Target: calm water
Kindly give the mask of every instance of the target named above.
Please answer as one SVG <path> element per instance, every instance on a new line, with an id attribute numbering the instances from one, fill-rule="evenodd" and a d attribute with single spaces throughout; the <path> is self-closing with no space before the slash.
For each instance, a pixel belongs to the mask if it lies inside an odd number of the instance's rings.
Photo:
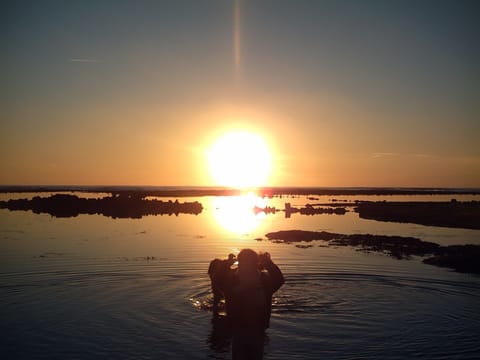
<path id="1" fill-rule="evenodd" d="M 263 239 L 266 232 L 286 229 L 325 230 L 342 233 L 366 233 L 413 236 L 445 245 L 471 243 L 480 244 L 480 231 L 431 227 L 409 224 L 384 223 L 359 219 L 356 214 L 303 216 L 296 213 L 286 220 L 283 213 L 254 215 L 249 209 L 255 204 L 282 207 L 286 201 L 298 206 L 310 201 L 303 197 L 264 200 L 249 196 L 241 198 L 197 198 L 205 207 L 201 215 L 151 216 L 138 220 L 118 219 L 89 215 L 63 219 L 23 212 L 0 211 L 0 301 L 2 358 L 23 359 L 189 359 L 230 359 L 229 340 L 224 333 L 221 319 L 213 322 L 209 307 L 211 295 L 206 271 L 210 260 L 247 247 L 269 252 L 285 274 L 287 284 L 275 295 L 271 326 L 265 347 L 266 359 L 477 359 L 480 355 L 480 276 L 456 273 L 448 270 L 422 264 L 420 260 L 397 260 L 378 254 L 366 254 L 350 248 L 327 248 L 319 245 L 305 250 L 286 244 L 275 244 Z M 410 195 L 399 200 L 425 200 Z M 330 197 L 321 197 L 317 202 L 330 202 Z M 341 196 L 343 200 L 353 201 L 358 198 Z"/>

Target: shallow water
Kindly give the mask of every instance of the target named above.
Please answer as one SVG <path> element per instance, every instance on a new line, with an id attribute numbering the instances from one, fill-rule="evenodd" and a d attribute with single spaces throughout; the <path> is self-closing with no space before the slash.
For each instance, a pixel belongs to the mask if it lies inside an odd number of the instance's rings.
<path id="1" fill-rule="evenodd" d="M 283 213 L 254 216 L 250 213 L 228 208 L 225 199 L 201 198 L 206 210 L 199 215 L 152 216 L 137 220 L 115 220 L 100 216 L 81 216 L 63 219 L 23 212 L 0 211 L 0 281 L 1 349 L 8 359 L 92 359 L 101 358 L 124 359 L 230 359 L 229 339 L 224 332 L 222 318 L 213 321 L 209 308 L 211 297 L 206 269 L 210 260 L 247 247 L 269 252 L 285 274 L 286 283 L 275 296 L 271 325 L 265 347 L 266 359 L 404 359 L 408 358 L 451 359 L 477 359 L 480 353 L 478 338 L 480 331 L 480 277 L 422 264 L 420 259 L 398 260 L 379 254 L 369 254 L 349 248 L 329 248 L 318 246 L 303 250 L 291 245 L 254 240 L 271 231 L 290 229 L 327 230 L 344 233 L 363 232 L 396 235 L 414 235 L 443 244 L 480 243 L 480 231 L 429 227 L 407 224 L 383 223 L 358 219 L 357 214 L 304 216 L 297 214 L 286 220 Z M 281 205 L 287 200 L 273 199 Z M 303 197 L 294 201 L 305 202 Z"/>

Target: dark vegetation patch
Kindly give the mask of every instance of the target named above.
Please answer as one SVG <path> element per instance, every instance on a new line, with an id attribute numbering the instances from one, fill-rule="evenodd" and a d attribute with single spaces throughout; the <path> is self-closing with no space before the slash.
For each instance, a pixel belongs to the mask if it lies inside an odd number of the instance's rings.
<path id="1" fill-rule="evenodd" d="M 184 202 L 172 201 L 148 200 L 138 196 L 119 195 L 95 199 L 80 198 L 74 195 L 64 194 L 56 194 L 49 197 L 43 197 L 35 196 L 31 200 L 23 199 L 0 201 L 0 208 L 5 208 L 11 210 L 21 210 L 26 211 L 30 210 L 37 214 L 42 213 L 46 213 L 56 217 L 73 217 L 83 214 L 98 214 L 114 218 L 141 218 L 148 215 L 198 214 L 202 212 L 203 208 L 199 202 Z"/>
<path id="2" fill-rule="evenodd" d="M 313 231 L 293 230 L 266 233 L 266 237 L 270 240 L 277 243 L 295 243 L 298 248 L 307 248 L 312 246 L 307 245 L 297 244 L 302 242 L 323 241 L 327 242 L 329 246 L 337 247 L 340 246 L 349 246 L 370 252 L 378 252 L 385 253 L 397 259 L 407 259 L 413 256 L 428 257 L 422 261 L 427 264 L 450 268 L 459 272 L 463 272 L 480 274 L 480 245 L 462 245 L 444 246 L 412 237 L 392 236 L 364 234 L 341 234 L 322 231 L 318 232 Z"/>
<path id="3" fill-rule="evenodd" d="M 358 203 L 355 209 L 360 218 L 382 221 L 419 224 L 429 226 L 475 229 L 480 229 L 480 201 L 476 201 L 460 202 L 453 199 L 449 202 L 388 202 L 384 201 L 376 202 L 362 202 Z"/>

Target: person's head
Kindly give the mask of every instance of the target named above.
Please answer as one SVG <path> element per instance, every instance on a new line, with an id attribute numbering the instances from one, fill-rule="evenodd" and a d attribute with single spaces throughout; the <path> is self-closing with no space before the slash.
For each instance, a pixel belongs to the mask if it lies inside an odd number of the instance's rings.
<path id="1" fill-rule="evenodd" d="M 239 252 L 239 253 L 237 257 L 238 261 L 238 265 L 240 269 L 258 269 L 259 263 L 259 257 L 257 253 L 253 250 L 249 249 L 244 249 Z"/>

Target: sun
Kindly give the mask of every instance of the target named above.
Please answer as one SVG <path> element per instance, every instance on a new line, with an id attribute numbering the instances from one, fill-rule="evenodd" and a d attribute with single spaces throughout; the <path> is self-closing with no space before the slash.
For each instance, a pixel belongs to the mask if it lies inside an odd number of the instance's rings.
<path id="1" fill-rule="evenodd" d="M 239 188 L 257 187 L 266 185 L 271 169 L 271 155 L 267 145 L 261 136 L 255 133 L 243 131 L 236 131 L 226 133 L 219 137 L 209 149 L 207 152 L 207 160 L 211 176 L 217 185 Z"/>

